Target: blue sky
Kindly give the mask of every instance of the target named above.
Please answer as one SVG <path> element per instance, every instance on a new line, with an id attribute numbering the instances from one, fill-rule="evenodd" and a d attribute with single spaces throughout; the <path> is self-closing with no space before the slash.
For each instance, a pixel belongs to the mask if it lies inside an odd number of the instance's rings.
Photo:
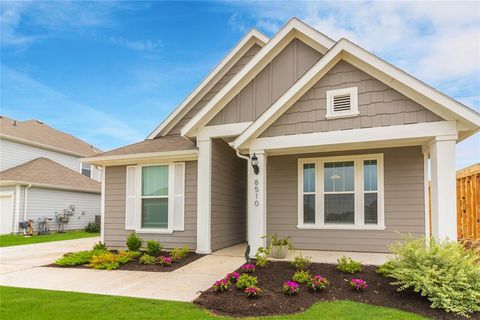
<path id="1" fill-rule="evenodd" d="M 336 40 L 342 37 L 346 37 L 480 112 L 480 4 L 476 2 L 295 2 L 79 2 L 1 1 L 1 88 L 0 105 L 2 114 L 21 120 L 37 118 L 52 126 L 77 136 L 105 150 L 117 147 L 143 139 L 162 121 L 221 59 L 252 26 L 271 36 L 292 16 L 296 16 Z M 480 133 L 457 146 L 457 167 L 463 167 L 480 159 Z"/>

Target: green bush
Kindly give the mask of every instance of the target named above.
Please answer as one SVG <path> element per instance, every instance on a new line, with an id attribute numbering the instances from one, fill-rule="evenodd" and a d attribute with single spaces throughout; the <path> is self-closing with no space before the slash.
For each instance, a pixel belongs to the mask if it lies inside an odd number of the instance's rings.
<path id="1" fill-rule="evenodd" d="M 91 233 L 99 233 L 100 231 L 100 226 L 98 224 L 94 223 L 88 223 L 88 224 L 84 229 L 86 232 Z"/>
<path id="2" fill-rule="evenodd" d="M 141 253 L 133 251 L 121 251 L 117 253 L 105 252 L 93 256 L 90 262 L 87 266 L 96 269 L 100 269 L 113 270 L 118 269 L 121 265 L 125 264 L 141 255 Z"/>
<path id="3" fill-rule="evenodd" d="M 93 245 L 93 250 L 96 251 L 107 251 L 107 246 L 103 243 L 100 241 L 97 243 L 95 243 L 94 247 Z"/>
<path id="4" fill-rule="evenodd" d="M 155 257 L 147 254 L 143 254 L 145 255 L 141 256 L 140 261 L 139 259 L 140 264 L 149 265 L 150 265 L 154 264 L 156 260 Z"/>
<path id="5" fill-rule="evenodd" d="M 129 251 L 139 251 L 143 243 L 143 240 L 134 232 L 132 232 L 127 238 L 127 239 L 126 243 Z"/>
<path id="6" fill-rule="evenodd" d="M 146 252 L 148 255 L 153 256 L 158 256 L 163 248 L 163 246 L 157 241 L 153 240 L 149 240 L 147 243 Z"/>
<path id="7" fill-rule="evenodd" d="M 187 256 L 189 252 L 189 248 L 185 246 L 186 247 L 180 248 L 174 248 L 170 253 L 170 257 L 174 260 L 172 261 L 177 261 L 182 259 Z"/>
<path id="8" fill-rule="evenodd" d="M 238 289 L 243 291 L 248 287 L 256 286 L 258 283 L 257 277 L 252 276 L 248 274 L 244 273 L 245 274 L 241 274 L 237 281 L 236 286 Z"/>
<path id="9" fill-rule="evenodd" d="M 300 270 L 296 272 L 295 273 L 292 278 L 292 280 L 296 282 L 301 284 L 309 282 L 309 281 L 311 277 L 310 273 L 307 271 Z"/>
<path id="10" fill-rule="evenodd" d="M 299 270 L 307 270 L 310 266 L 312 264 L 311 257 L 305 256 L 307 257 L 303 257 L 301 253 L 299 255 L 295 257 L 293 262 L 292 263 L 298 271 Z"/>
<path id="11" fill-rule="evenodd" d="M 412 289 L 429 299 L 432 308 L 439 308 L 465 316 L 480 311 L 480 251 L 475 249 L 468 249 L 456 242 L 431 240 L 428 247 L 423 239 L 406 239 L 406 243 L 393 245 L 391 249 L 395 256 L 377 270 L 388 277 L 396 280 L 390 284 L 399 286 L 398 291 Z"/>
<path id="12" fill-rule="evenodd" d="M 270 250 L 266 248 L 262 247 L 259 247 L 255 255 L 255 265 L 259 267 L 265 267 L 268 263 L 269 262 L 268 257 L 270 253 Z"/>
<path id="13" fill-rule="evenodd" d="M 55 264 L 61 266 L 68 266 L 83 265 L 89 263 L 92 258 L 94 254 L 94 250 L 90 250 L 86 251 L 83 251 L 65 254 L 64 256 L 60 258 L 55 261 Z"/>
<path id="14" fill-rule="evenodd" d="M 352 274 L 356 272 L 360 272 L 362 269 L 362 265 L 360 262 L 356 261 L 349 257 L 342 256 L 341 258 L 337 259 L 337 269 L 345 273 L 349 273 Z"/>

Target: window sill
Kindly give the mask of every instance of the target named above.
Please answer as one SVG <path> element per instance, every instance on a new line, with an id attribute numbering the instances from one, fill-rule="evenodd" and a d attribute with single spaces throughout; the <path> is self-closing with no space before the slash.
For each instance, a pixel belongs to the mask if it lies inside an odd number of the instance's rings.
<path id="1" fill-rule="evenodd" d="M 361 226 L 347 225 L 297 225 L 297 228 L 303 230 L 310 230 L 308 229 L 315 230 L 354 230 L 375 231 L 381 231 L 386 229 L 386 227 L 384 226 L 365 226 L 359 227 Z"/>
<path id="2" fill-rule="evenodd" d="M 173 234 L 173 230 L 171 229 L 152 229 L 145 228 L 141 229 L 135 229 L 136 233 L 145 234 Z"/>
<path id="3" fill-rule="evenodd" d="M 359 116 L 359 112 L 351 112 L 353 113 L 337 114 L 328 114 L 325 116 L 327 120 L 332 119 L 347 118 L 351 117 L 355 117 Z"/>

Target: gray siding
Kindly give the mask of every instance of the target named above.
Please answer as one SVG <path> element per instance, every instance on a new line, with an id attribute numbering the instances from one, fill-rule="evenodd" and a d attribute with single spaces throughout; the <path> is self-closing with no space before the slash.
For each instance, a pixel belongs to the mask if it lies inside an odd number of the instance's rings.
<path id="1" fill-rule="evenodd" d="M 405 147 L 401 148 L 395 148 L 316 154 L 300 155 L 272 156 L 268 158 L 267 185 L 267 233 L 272 234 L 276 233 L 280 236 L 292 236 L 295 247 L 301 249 L 343 251 L 389 252 L 387 246 L 400 238 L 396 232 L 409 233 L 417 237 L 424 235 L 425 226 L 424 211 L 423 156 L 420 147 Z M 318 157 L 335 155 L 364 154 L 370 153 L 384 153 L 384 201 L 386 230 L 379 231 L 355 230 L 298 230 L 297 225 L 297 202 L 298 198 L 297 191 L 298 178 L 297 162 L 298 158 Z"/>
<path id="2" fill-rule="evenodd" d="M 114 248 L 126 248 L 126 239 L 130 231 L 125 230 L 125 212 L 126 190 L 126 166 L 115 166 L 113 167 L 106 167 L 105 182 L 105 242 L 107 246 Z M 190 161 L 185 163 L 185 231 L 176 231 L 171 235 L 147 234 L 142 233 L 141 236 L 145 241 L 153 239 L 161 242 L 167 248 L 187 246 L 191 249 L 196 249 L 196 238 L 197 196 L 197 161 Z"/>
<path id="3" fill-rule="evenodd" d="M 418 123 L 443 120 L 435 114 L 366 73 L 344 61 L 340 61 L 303 96 L 282 115 L 268 128 L 262 133 L 261 137 L 268 137 L 284 135 L 343 130 Z M 326 91 L 331 90 L 352 87 L 358 87 L 358 104 L 360 116 L 356 117 L 326 120 Z"/>
<path id="4" fill-rule="evenodd" d="M 252 121 L 256 119 L 310 68 L 323 56 L 317 51 L 296 38 L 291 42 L 235 97 L 210 121 L 208 125 L 213 125 Z"/>
<path id="5" fill-rule="evenodd" d="M 227 143 L 220 139 L 212 139 L 212 146 L 212 175 L 211 218 L 211 240 L 212 250 L 215 250 L 246 241 L 246 179 L 247 175 L 246 170 L 246 161 L 236 156 L 235 152 Z"/>
<path id="6" fill-rule="evenodd" d="M 197 112 L 201 109 L 235 76 L 253 57 L 261 48 L 259 45 L 255 44 L 236 62 L 227 72 L 212 88 L 188 113 L 168 132 L 168 135 L 176 135 L 180 134 L 181 129 L 190 119 L 194 117 Z"/>

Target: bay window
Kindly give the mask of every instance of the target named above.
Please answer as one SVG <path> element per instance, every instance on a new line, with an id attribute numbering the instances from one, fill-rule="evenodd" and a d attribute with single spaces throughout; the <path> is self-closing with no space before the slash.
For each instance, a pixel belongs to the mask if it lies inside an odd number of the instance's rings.
<path id="1" fill-rule="evenodd" d="M 384 229 L 383 206 L 383 155 L 379 154 L 372 155 L 361 155 L 321 158 L 299 159 L 299 209 L 298 228 L 327 229 Z"/>

